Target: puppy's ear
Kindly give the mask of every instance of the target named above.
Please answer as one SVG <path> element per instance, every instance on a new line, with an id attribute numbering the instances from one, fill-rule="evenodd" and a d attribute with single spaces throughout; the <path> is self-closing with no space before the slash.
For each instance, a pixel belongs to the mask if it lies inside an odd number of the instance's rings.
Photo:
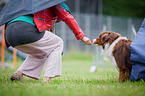
<path id="1" fill-rule="evenodd" d="M 109 34 L 105 34 L 101 36 L 101 40 L 102 44 L 104 44 L 108 42 L 110 36 L 107 35 Z"/>
<path id="2" fill-rule="evenodd" d="M 115 40 L 118 38 L 122 36 L 118 33 L 113 33 L 111 37 L 113 42 Z"/>
<path id="3" fill-rule="evenodd" d="M 112 32 L 109 34 L 108 33 L 109 40 L 109 44 L 111 44 L 118 38 L 122 36 L 118 33 Z"/>

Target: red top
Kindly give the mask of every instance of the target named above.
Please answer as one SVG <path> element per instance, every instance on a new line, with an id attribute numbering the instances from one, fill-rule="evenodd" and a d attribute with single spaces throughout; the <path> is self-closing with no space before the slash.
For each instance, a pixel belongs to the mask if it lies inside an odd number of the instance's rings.
<path id="1" fill-rule="evenodd" d="M 34 21 L 39 31 L 43 31 L 51 28 L 52 24 L 53 26 L 55 22 L 58 21 L 64 21 L 69 27 L 73 32 L 75 35 L 75 36 L 77 39 L 78 40 L 84 37 L 85 36 L 83 32 L 80 28 L 78 24 L 73 16 L 68 13 L 70 12 L 66 12 L 64 8 L 63 9 L 59 3 L 58 5 L 56 5 L 52 7 L 46 9 L 42 11 L 38 12 L 34 14 Z"/>

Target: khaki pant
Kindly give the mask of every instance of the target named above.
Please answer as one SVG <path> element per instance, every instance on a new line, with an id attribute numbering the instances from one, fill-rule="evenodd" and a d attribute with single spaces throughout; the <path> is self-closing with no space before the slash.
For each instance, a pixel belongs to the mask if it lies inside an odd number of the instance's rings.
<path id="1" fill-rule="evenodd" d="M 63 43 L 62 39 L 54 34 L 48 31 L 46 31 L 43 37 L 39 40 L 33 43 L 17 46 L 15 48 L 29 55 L 28 56 L 26 59 L 18 69 L 18 71 L 22 72 L 23 74 L 36 79 L 40 79 L 41 73 L 46 62 L 47 65 L 46 66 L 44 74 L 45 77 L 51 77 L 60 76 L 61 74 L 61 65 L 62 59 Z"/>

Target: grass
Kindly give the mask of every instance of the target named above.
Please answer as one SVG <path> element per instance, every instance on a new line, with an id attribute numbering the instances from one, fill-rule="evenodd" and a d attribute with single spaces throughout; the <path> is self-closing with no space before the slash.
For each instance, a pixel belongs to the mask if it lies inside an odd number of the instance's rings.
<path id="1" fill-rule="evenodd" d="M 117 81 L 118 75 L 118 73 L 114 67 L 110 64 L 106 64 L 106 70 L 105 70 L 101 67 L 104 67 L 99 65 L 98 64 L 96 72 L 92 73 L 89 72 L 89 68 L 90 68 L 92 64 L 92 60 L 91 55 L 90 53 L 80 53 L 78 52 L 77 54 L 72 52 L 73 53 L 67 54 L 66 53 L 63 57 L 62 70 L 62 76 L 60 77 L 54 78 L 52 82 L 50 83 L 45 83 L 41 82 L 43 77 L 43 72 L 40 80 L 34 80 L 27 77 L 24 77 L 25 82 L 11 82 L 10 79 L 11 74 L 15 71 L 17 70 L 9 68 L 1 69 L 0 67 L 0 96 L 145 96 L 145 83 L 144 81 L 134 82 L 130 82 L 120 83 Z M 17 67 L 19 67 L 22 62 L 23 61 L 18 60 L 18 64 Z"/>

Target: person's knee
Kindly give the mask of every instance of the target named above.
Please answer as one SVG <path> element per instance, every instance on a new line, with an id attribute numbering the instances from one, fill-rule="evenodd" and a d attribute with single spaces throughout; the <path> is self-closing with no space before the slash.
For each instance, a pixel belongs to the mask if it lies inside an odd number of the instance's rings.
<path id="1" fill-rule="evenodd" d="M 38 59 L 42 59 L 47 58 L 47 54 L 45 52 L 41 52 L 33 55 L 32 56 Z"/>
<path id="2" fill-rule="evenodd" d="M 62 45 L 62 47 L 64 43 L 62 39 L 60 37 L 60 42 Z"/>
<path id="3" fill-rule="evenodd" d="M 56 37 L 58 38 L 55 40 L 57 40 L 57 44 L 63 47 L 63 43 L 64 43 L 62 39 L 60 37 Z"/>

